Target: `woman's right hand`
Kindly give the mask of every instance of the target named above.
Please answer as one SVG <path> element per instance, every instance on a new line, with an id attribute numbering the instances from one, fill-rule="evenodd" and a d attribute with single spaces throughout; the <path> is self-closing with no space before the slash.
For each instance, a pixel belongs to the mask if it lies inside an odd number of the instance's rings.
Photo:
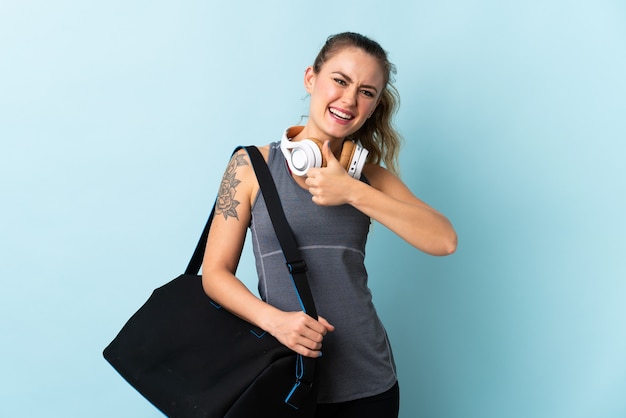
<path id="1" fill-rule="evenodd" d="M 321 317 L 316 320 L 303 312 L 291 312 L 277 311 L 273 317 L 271 323 L 267 330 L 272 335 L 281 343 L 295 352 L 304 356 L 316 358 L 321 356 L 322 342 L 325 335 L 329 332 L 334 331 L 335 327 L 328 322 L 325 318 Z"/>

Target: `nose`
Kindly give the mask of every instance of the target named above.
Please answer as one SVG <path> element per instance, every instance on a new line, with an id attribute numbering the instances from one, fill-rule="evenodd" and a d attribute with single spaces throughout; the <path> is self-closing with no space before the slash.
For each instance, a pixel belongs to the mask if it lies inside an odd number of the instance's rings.
<path id="1" fill-rule="evenodd" d="M 357 101 L 357 94 L 358 92 L 356 88 L 346 88 L 342 96 L 342 101 L 344 105 L 349 106 L 355 106 Z"/>

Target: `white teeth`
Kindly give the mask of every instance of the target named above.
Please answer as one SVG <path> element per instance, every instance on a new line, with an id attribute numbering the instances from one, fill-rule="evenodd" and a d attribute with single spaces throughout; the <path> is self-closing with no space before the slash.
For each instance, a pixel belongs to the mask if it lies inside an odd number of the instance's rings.
<path id="1" fill-rule="evenodd" d="M 348 114 L 347 114 L 335 109 L 330 109 L 330 112 L 341 119 L 350 120 L 354 117 Z"/>

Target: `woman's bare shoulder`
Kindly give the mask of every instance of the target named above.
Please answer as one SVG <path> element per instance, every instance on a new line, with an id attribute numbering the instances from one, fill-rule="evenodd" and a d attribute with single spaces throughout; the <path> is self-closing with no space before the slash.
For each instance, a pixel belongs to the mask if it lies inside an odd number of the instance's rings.
<path id="1" fill-rule="evenodd" d="M 385 181 L 389 179 L 390 177 L 394 177 L 392 173 L 384 167 L 378 164 L 366 163 L 363 168 L 363 173 L 370 183 L 372 182 L 377 183 L 375 182 Z"/>
<path id="2" fill-rule="evenodd" d="M 235 152 L 230 162 L 225 174 L 225 179 L 229 179 L 237 185 L 243 183 L 239 192 L 241 197 L 248 196 L 250 204 L 251 207 L 258 193 L 259 187 L 258 181 L 252 165 L 252 162 L 248 154 L 247 150 L 242 148 Z M 256 146 L 267 163 L 269 157 L 270 149 L 270 145 L 264 145 L 262 146 Z"/>
<path id="3" fill-rule="evenodd" d="M 247 151 L 243 146 L 232 155 L 231 160 L 239 160 L 243 159 L 247 162 L 250 163 L 250 158 Z M 270 145 L 254 146 L 260 151 L 262 155 L 266 162 L 268 161 L 270 149 Z"/>

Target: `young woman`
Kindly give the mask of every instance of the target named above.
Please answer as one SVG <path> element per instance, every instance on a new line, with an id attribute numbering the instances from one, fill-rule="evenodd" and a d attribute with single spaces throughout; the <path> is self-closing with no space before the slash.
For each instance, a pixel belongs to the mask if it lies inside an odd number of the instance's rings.
<path id="1" fill-rule="evenodd" d="M 318 321 L 302 313 L 262 198 L 258 196 L 259 186 L 247 155 L 243 150 L 232 157 L 222 181 L 217 212 L 209 235 L 203 266 L 203 284 L 207 294 L 227 309 L 268 332 L 292 350 L 305 356 L 319 357 L 317 417 L 398 417 L 399 394 L 395 366 L 386 333 L 373 306 L 364 265 L 365 246 L 371 218 L 385 225 L 417 249 L 433 255 L 449 255 L 456 250 L 456 233 L 447 218 L 417 198 L 395 174 L 399 137 L 390 123 L 398 101 L 396 91 L 389 81 L 393 68 L 380 44 L 356 33 L 342 33 L 329 38 L 312 65 L 305 70 L 304 85 L 310 96 L 310 113 L 305 126 L 288 128 L 281 140 L 260 148 L 274 177 L 286 215 L 308 267 L 307 273 L 319 316 Z M 251 231 L 259 279 L 260 299 L 250 292 L 235 275 L 248 227 Z M 342 150 L 352 147 L 352 140 L 369 151 L 364 166 L 358 161 L 367 153 L 358 150 L 348 171 Z M 311 141 L 321 144 L 319 150 L 306 157 L 300 146 Z M 321 157 L 323 165 L 306 169 L 306 160 Z"/>

